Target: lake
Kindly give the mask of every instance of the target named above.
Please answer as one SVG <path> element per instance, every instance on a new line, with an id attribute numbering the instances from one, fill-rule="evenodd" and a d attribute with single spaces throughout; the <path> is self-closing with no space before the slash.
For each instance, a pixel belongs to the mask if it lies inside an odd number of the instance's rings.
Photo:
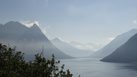
<path id="1" fill-rule="evenodd" d="M 77 58 L 73 59 L 69 59 L 61 60 L 61 64 L 65 64 L 65 68 L 68 69 L 70 69 L 73 74 L 73 77 L 78 77 L 79 74 L 82 77 L 137 77 L 137 64 L 135 63 L 130 64 L 128 63 L 118 63 L 104 62 L 97 60 L 99 59 L 91 58 Z"/>

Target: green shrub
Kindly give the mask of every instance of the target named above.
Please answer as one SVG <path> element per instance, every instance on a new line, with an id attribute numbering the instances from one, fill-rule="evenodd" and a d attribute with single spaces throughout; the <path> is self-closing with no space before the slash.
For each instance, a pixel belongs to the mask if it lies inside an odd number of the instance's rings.
<path id="1" fill-rule="evenodd" d="M 69 70 L 64 71 L 64 65 L 63 65 L 60 67 L 59 68 L 60 61 L 55 60 L 54 54 L 51 59 L 47 59 L 42 56 L 41 54 L 37 54 L 35 55 L 35 59 L 31 61 L 25 61 L 24 58 L 24 54 L 22 52 L 18 51 L 17 51 L 13 48 L 8 47 L 5 45 L 0 44 L 0 77 L 72 77 L 72 75 Z"/>

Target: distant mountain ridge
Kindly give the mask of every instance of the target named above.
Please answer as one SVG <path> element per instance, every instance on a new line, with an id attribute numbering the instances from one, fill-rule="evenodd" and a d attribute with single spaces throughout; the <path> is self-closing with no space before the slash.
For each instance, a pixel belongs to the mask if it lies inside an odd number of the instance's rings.
<path id="1" fill-rule="evenodd" d="M 111 54 L 101 60 L 101 61 L 114 62 L 137 62 L 137 34 L 134 35 L 134 36 L 130 38 L 127 42 L 118 48 Z"/>
<path id="2" fill-rule="evenodd" d="M 137 29 L 133 29 L 129 31 L 118 36 L 108 44 L 104 47 L 98 51 L 94 53 L 94 54 L 89 57 L 92 57 L 103 58 L 111 54 L 112 53 L 119 47 L 125 43 L 133 36 L 137 33 Z"/>
<path id="3" fill-rule="evenodd" d="M 29 55 L 33 55 L 39 52 L 39 53 L 42 52 L 43 52 L 43 55 L 48 58 L 51 57 L 52 53 L 53 55 L 54 53 L 55 57 L 60 58 L 71 58 L 71 57 L 62 52 L 51 43 L 48 39 L 42 32 L 40 28 L 35 24 L 31 27 L 29 28 L 22 24 L 18 22 L 11 21 L 5 24 L 0 26 L 0 42 L 5 44 L 7 45 L 16 46 L 17 49 L 23 51 L 25 52 L 23 53 L 28 53 L 26 54 L 30 56 L 28 57 L 32 57 Z"/>
<path id="4" fill-rule="evenodd" d="M 54 38 L 56 39 L 51 40 L 52 43 L 63 52 L 71 56 L 76 57 L 86 57 L 88 56 L 93 52 L 90 50 L 91 51 L 87 50 L 81 50 L 74 47 L 68 43 L 63 41 L 58 38 Z"/>

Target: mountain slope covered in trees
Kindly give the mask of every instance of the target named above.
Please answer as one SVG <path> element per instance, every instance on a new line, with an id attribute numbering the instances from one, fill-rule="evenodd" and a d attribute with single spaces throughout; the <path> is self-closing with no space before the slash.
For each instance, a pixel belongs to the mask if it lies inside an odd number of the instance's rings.
<path id="1" fill-rule="evenodd" d="M 127 32 L 117 36 L 117 37 L 104 47 L 96 52 L 92 55 L 90 56 L 92 57 L 103 58 L 111 54 L 112 53 L 119 47 L 125 43 L 133 36 L 137 33 L 137 29 L 133 29 Z"/>
<path id="2" fill-rule="evenodd" d="M 137 62 L 137 34 L 134 35 L 134 36 L 130 38 L 127 42 L 115 50 L 113 53 L 106 57 L 102 59 L 102 61 L 115 62 Z"/>

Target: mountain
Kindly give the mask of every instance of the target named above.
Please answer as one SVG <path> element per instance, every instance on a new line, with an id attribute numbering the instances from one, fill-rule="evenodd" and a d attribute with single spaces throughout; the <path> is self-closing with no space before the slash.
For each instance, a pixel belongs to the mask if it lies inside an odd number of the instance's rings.
<path id="1" fill-rule="evenodd" d="M 137 34 L 134 35 L 134 36 L 130 38 L 127 42 L 114 51 L 113 53 L 106 57 L 102 59 L 102 61 L 115 62 L 137 62 Z"/>
<path id="2" fill-rule="evenodd" d="M 71 58 L 71 57 L 62 52 L 51 43 L 48 39 L 42 32 L 40 28 L 35 24 L 31 27 L 30 28 L 18 22 L 11 21 L 5 24 L 0 26 L 0 42 L 13 47 L 16 46 L 16 49 L 25 52 L 27 56 L 25 57 L 29 58 L 27 59 L 32 58 L 32 54 L 34 57 L 34 54 L 39 53 L 41 53 L 41 51 L 43 55 L 47 58 L 51 57 L 52 54 L 54 54 L 56 58 Z"/>
<path id="3" fill-rule="evenodd" d="M 126 42 L 134 35 L 137 33 L 137 29 L 133 29 L 129 31 L 118 36 L 108 44 L 104 47 L 98 51 L 96 52 L 92 55 L 89 57 L 93 57 L 102 58 L 107 56 L 114 52 L 115 50 Z"/>
<path id="4" fill-rule="evenodd" d="M 66 42 L 63 41 L 58 38 L 54 38 L 56 39 L 51 40 L 53 44 L 63 52 L 71 56 L 76 57 L 85 57 L 90 56 L 88 55 L 92 53 L 92 51 L 86 50 L 82 50 L 75 47 Z"/>

